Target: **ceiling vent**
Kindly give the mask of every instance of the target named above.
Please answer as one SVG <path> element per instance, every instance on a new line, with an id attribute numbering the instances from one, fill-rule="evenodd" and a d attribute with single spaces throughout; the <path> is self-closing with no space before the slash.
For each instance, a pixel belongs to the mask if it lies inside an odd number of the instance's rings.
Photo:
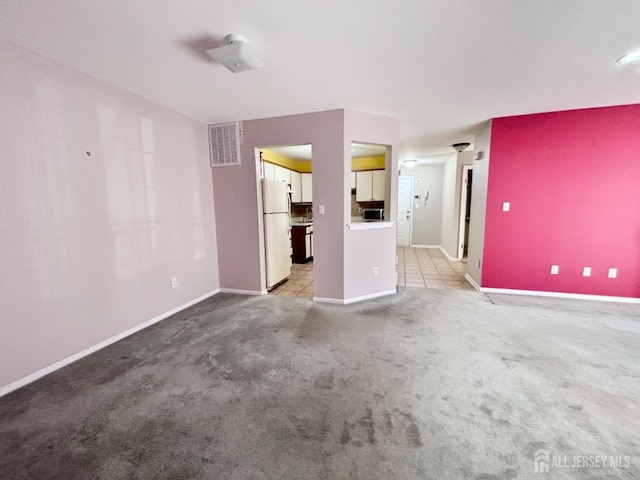
<path id="1" fill-rule="evenodd" d="M 240 161 L 241 129 L 241 125 L 238 121 L 233 123 L 213 124 L 208 126 L 209 132 L 210 160 L 211 167 L 240 165 Z"/>

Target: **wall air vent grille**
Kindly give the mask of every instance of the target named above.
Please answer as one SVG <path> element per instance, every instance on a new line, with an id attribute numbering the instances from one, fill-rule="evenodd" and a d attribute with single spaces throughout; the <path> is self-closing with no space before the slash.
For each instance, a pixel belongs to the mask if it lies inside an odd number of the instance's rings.
<path id="1" fill-rule="evenodd" d="M 241 135 L 242 134 L 240 122 L 231 122 L 233 123 L 213 124 L 208 126 L 209 133 L 210 161 L 211 167 L 240 165 L 240 155 Z"/>

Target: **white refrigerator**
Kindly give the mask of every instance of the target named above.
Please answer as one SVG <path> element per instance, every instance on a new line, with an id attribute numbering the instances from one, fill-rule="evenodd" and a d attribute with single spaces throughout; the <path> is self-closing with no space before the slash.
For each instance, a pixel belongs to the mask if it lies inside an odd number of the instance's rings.
<path id="1" fill-rule="evenodd" d="M 290 201 L 288 191 L 288 186 L 285 182 L 262 179 L 265 246 L 267 287 L 268 291 L 291 275 L 290 232 Z"/>

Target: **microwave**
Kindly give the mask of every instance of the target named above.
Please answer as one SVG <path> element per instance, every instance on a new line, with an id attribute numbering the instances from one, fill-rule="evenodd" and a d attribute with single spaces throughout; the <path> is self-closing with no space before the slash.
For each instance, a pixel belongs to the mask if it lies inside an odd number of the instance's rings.
<path id="1" fill-rule="evenodd" d="M 362 210 L 362 217 L 364 222 L 379 221 L 384 221 L 384 209 L 364 208 Z"/>

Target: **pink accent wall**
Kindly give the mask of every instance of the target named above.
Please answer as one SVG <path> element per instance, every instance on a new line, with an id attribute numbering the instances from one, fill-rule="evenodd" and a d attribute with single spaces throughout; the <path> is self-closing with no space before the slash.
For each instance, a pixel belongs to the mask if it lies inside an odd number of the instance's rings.
<path id="1" fill-rule="evenodd" d="M 209 293 L 219 288 L 213 202 L 206 125 L 0 40 L 0 112 L 0 266 L 0 389 L 18 380 Z M 178 287 L 171 289 L 170 278 L 177 277 Z"/>
<path id="2" fill-rule="evenodd" d="M 640 104 L 493 119 L 492 128 L 482 283 L 484 287 L 640 298 Z M 607 279 L 608 268 L 618 268 L 618 279 Z M 559 275 L 549 275 L 552 263 L 560 266 Z M 584 266 L 592 267 L 592 277 L 582 277 Z M 502 212 L 502 203 L 509 201 L 511 206 L 509 212 Z"/>

